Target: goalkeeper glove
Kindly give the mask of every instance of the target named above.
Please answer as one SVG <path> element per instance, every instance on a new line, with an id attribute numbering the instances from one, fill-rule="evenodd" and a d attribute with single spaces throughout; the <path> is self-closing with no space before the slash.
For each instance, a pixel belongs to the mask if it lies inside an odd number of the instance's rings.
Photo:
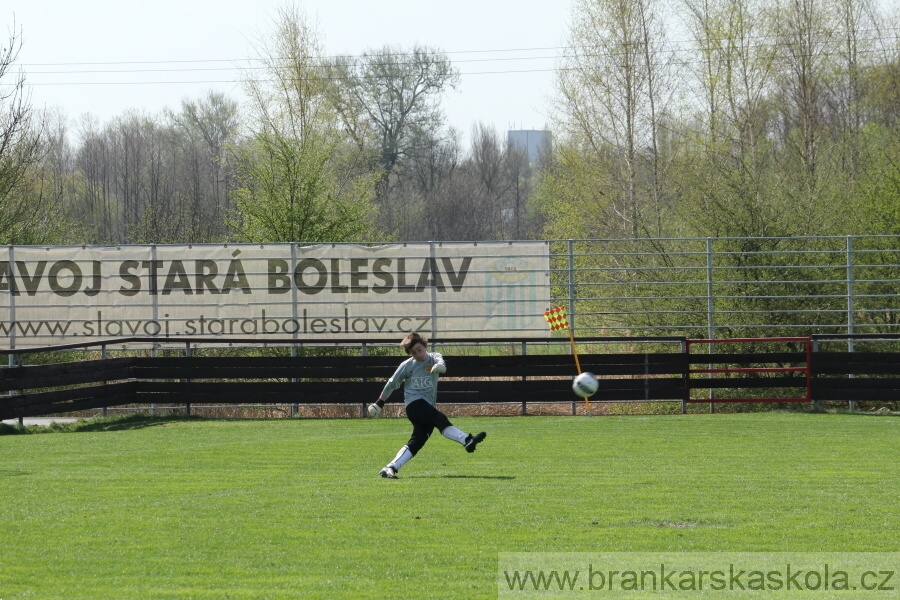
<path id="1" fill-rule="evenodd" d="M 384 401 L 379 399 L 379 400 L 372 404 L 368 406 L 368 413 L 369 417 L 375 418 L 380 416 L 384 405 Z"/>

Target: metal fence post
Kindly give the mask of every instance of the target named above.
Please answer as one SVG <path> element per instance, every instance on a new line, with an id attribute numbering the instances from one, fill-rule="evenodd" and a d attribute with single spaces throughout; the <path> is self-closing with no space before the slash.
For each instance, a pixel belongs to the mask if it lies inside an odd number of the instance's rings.
<path id="1" fill-rule="evenodd" d="M 191 347 L 190 342 L 186 342 L 185 351 L 185 357 L 190 359 L 191 355 Z M 185 412 L 186 416 L 191 416 L 191 406 L 190 402 L 185 402 Z M 186 382 L 190 384 L 191 379 L 187 379 Z"/>
<path id="2" fill-rule="evenodd" d="M 689 346 L 686 338 L 681 341 L 681 351 L 685 358 L 684 385 L 684 395 L 681 404 L 681 413 L 686 415 L 690 390 L 690 367 Z"/>
<path id="3" fill-rule="evenodd" d="M 576 310 L 575 303 L 574 252 L 574 240 L 570 239 L 568 241 L 568 276 L 569 298 L 569 321 L 572 334 L 574 337 L 576 325 L 575 318 Z"/>
<path id="4" fill-rule="evenodd" d="M 158 283 L 156 275 L 156 269 L 162 266 L 157 260 L 157 247 L 154 243 L 150 249 L 151 256 L 150 271 L 152 275 L 150 279 L 149 291 L 152 302 L 152 320 L 159 323 L 159 298 Z M 157 403 L 151 403 L 151 415 L 156 417 L 157 411 Z M 151 342 L 151 358 L 156 358 L 156 344 Z"/>
<path id="5" fill-rule="evenodd" d="M 854 328 L 854 318 L 853 314 L 854 304 L 854 286 L 853 263 L 853 240 L 852 236 L 847 236 L 846 241 L 846 258 L 847 288 L 847 334 L 852 335 L 855 333 Z M 853 352 L 853 341 L 851 337 L 849 341 L 849 351 Z"/>
<path id="6" fill-rule="evenodd" d="M 298 403 L 291 403 L 291 417 L 296 417 L 298 412 Z M 297 355 L 297 349 L 296 345 L 291 345 L 291 357 L 296 359 Z M 292 383 L 295 383 L 299 380 L 295 377 L 292 377 L 291 380 Z"/>
<path id="7" fill-rule="evenodd" d="M 16 329 L 12 324 L 16 322 L 17 317 L 16 312 L 16 301 L 15 303 L 16 294 L 12 293 L 8 294 L 9 310 L 9 320 L 10 324 L 9 335 L 9 349 L 12 350 L 16 348 Z M 9 273 L 10 277 L 9 281 L 10 283 L 9 287 L 11 293 L 13 288 L 12 283 L 14 280 L 12 276 L 12 265 L 14 265 L 14 253 L 15 247 L 11 245 L 8 248 L 8 264 L 10 265 L 10 269 Z"/>
<path id="8" fill-rule="evenodd" d="M 527 402 L 523 397 L 521 409 L 521 415 L 527 415 Z M 521 344 L 522 352 L 522 356 L 527 356 L 527 345 L 524 340 Z M 522 375 L 521 379 L 523 383 L 523 388 L 525 387 L 526 375 Z"/>
<path id="9" fill-rule="evenodd" d="M 714 314 L 713 275 L 713 238 L 706 238 L 707 246 L 707 319 L 708 339 L 714 339 L 715 335 L 714 330 L 715 323 Z"/>
<path id="10" fill-rule="evenodd" d="M 107 347 L 105 343 L 101 345 L 101 360 L 104 361 L 107 359 Z M 107 418 L 108 414 L 108 407 L 104 406 L 102 409 L 102 416 Z M 108 381 L 104 380 L 104 386 L 108 384 Z"/>
<path id="11" fill-rule="evenodd" d="M 819 341 L 816 339 L 812 339 L 812 347 L 813 355 L 819 351 Z M 816 398 L 813 398 L 813 407 L 815 411 L 820 411 L 821 409 L 820 401 Z"/>
<path id="12" fill-rule="evenodd" d="M 438 312 L 437 285 L 433 285 L 436 277 L 436 261 L 437 263 L 435 242 L 431 241 L 429 243 L 430 248 L 429 253 L 428 265 L 431 270 L 431 278 L 432 282 L 431 289 L 431 337 L 436 339 L 439 335 L 438 322 Z"/>
<path id="13" fill-rule="evenodd" d="M 361 403 L 361 417 L 364 418 L 367 416 L 367 409 L 365 399 Z M 367 346 L 366 342 L 362 342 L 361 347 L 361 356 L 363 357 L 367 356 Z M 362 381 L 367 382 L 367 377 L 364 377 Z"/>
<path id="14" fill-rule="evenodd" d="M 713 238 L 707 237 L 707 319 L 708 339 L 713 340 L 715 336 L 714 289 L 713 262 Z M 710 413 L 715 413 L 715 395 L 713 387 L 709 388 L 710 409 Z M 713 379 L 715 374 L 709 373 L 708 378 Z M 710 363 L 708 369 L 712 369 L 714 365 Z M 710 345 L 710 353 L 713 349 Z"/>
<path id="15" fill-rule="evenodd" d="M 847 236 L 846 243 L 847 287 L 847 333 L 852 336 L 855 332 L 855 326 L 853 313 L 854 305 L 854 286 L 853 263 L 853 240 L 852 236 Z M 852 337 L 848 339 L 848 352 L 854 352 L 854 341 Z M 849 409 L 852 413 L 855 409 L 855 400 L 849 400 Z M 854 374 L 850 373 L 849 378 L 853 378 Z"/>
<path id="16" fill-rule="evenodd" d="M 156 355 L 156 345 L 152 343 L 150 351 L 150 357 L 155 359 Z M 155 403 L 151 403 L 151 416 L 156 416 L 157 412 L 157 403 L 153 402 Z"/>
<path id="17" fill-rule="evenodd" d="M 8 366 L 11 367 L 20 366 L 15 354 L 8 354 Z M 18 416 L 18 423 L 19 427 L 24 426 L 24 419 L 22 416 Z M 10 390 L 9 395 L 13 396 L 17 395 L 17 390 Z"/>
<path id="18" fill-rule="evenodd" d="M 299 305 L 297 296 L 298 292 L 296 285 L 291 285 L 291 307 L 292 317 L 296 323 L 298 316 L 298 307 Z M 291 258 L 291 263 L 290 268 L 292 273 L 296 272 L 297 262 L 297 250 L 301 244 L 290 244 Z M 298 335 L 299 327 L 297 331 L 293 332 L 292 335 L 295 343 L 291 345 L 291 358 L 297 358 L 297 349 L 296 342 Z M 292 418 L 297 416 L 298 412 L 298 403 L 291 403 L 290 415 Z M 299 380 L 295 377 L 292 377 L 290 382 L 295 383 Z"/>

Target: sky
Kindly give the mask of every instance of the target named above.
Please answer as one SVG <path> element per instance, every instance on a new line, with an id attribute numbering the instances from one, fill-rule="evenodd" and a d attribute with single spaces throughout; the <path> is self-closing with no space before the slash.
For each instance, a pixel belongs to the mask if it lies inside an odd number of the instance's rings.
<path id="1" fill-rule="evenodd" d="M 131 109 L 156 115 L 166 107 L 177 109 L 183 98 L 198 98 L 213 88 L 243 102 L 237 66 L 245 66 L 261 36 L 272 29 L 272 17 L 285 0 L 155 0 L 151 2 L 88 0 L 4 0 L 0 13 L 4 46 L 14 18 L 16 30 L 21 29 L 23 42 L 17 63 L 24 71 L 34 108 L 57 108 L 74 124 L 87 112 L 103 123 Z M 320 26 L 328 55 L 357 54 L 389 44 L 407 48 L 417 43 L 442 48 L 462 74 L 458 90 L 449 90 L 442 101 L 448 122 L 467 138 L 474 123 L 483 122 L 503 132 L 509 129 L 542 129 L 550 123 L 549 100 L 553 93 L 553 70 L 569 18 L 570 0 L 301 0 L 296 3 Z"/>

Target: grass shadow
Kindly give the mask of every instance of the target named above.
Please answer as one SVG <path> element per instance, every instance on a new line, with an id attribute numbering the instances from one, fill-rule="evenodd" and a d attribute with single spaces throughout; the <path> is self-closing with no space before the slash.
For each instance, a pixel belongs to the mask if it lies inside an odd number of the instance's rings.
<path id="1" fill-rule="evenodd" d="M 170 423 L 203 420 L 203 417 L 181 415 L 171 416 L 127 415 L 127 416 L 102 419 L 94 419 L 77 422 L 74 431 L 81 432 L 120 431 L 141 429 L 151 427 L 165 426 Z"/>
<path id="2" fill-rule="evenodd" d="M 7 477 L 27 476 L 32 474 L 31 472 L 14 469 L 8 469 L 0 468 L 0 478 Z"/>
<path id="3" fill-rule="evenodd" d="M 900 417 L 900 412 L 881 409 L 874 411 L 867 411 L 857 410 L 851 411 L 848 409 L 838 409 L 831 411 L 826 411 L 830 414 L 845 416 L 864 417 L 869 417 L 873 418 L 880 417 L 895 418 Z"/>
<path id="4" fill-rule="evenodd" d="M 44 433 L 66 433 L 99 432 L 136 430 L 145 428 L 164 426 L 170 423 L 187 421 L 202 420 L 202 417 L 190 416 L 153 416 L 137 414 L 114 417 L 100 417 L 88 419 L 82 419 L 73 423 L 52 423 L 48 425 L 31 425 L 21 426 L 4 424 L 0 423 L 0 436 L 7 435 L 39 434 Z"/>
<path id="5" fill-rule="evenodd" d="M 497 480 L 513 480 L 517 478 L 514 476 L 502 476 L 480 475 L 414 475 L 406 477 L 409 479 L 428 478 L 434 479 L 435 478 L 464 479 L 474 479 Z"/>

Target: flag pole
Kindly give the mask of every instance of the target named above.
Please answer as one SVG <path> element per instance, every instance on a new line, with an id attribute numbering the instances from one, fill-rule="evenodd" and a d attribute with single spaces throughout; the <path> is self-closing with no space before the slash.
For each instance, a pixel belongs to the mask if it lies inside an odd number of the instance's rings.
<path id="1" fill-rule="evenodd" d="M 576 347 L 571 323 L 568 328 L 569 339 L 577 370 L 579 375 L 583 372 L 582 371 Z M 588 396 L 584 396 L 585 408 L 588 415 L 592 416 L 590 400 Z"/>
<path id="2" fill-rule="evenodd" d="M 581 375 L 582 371 L 579 358 L 577 352 L 573 332 L 571 326 L 567 328 L 572 352 L 575 362 L 578 374 Z"/>
<path id="3" fill-rule="evenodd" d="M 568 332 L 570 344 L 578 375 L 582 373 L 581 367 L 574 338 L 573 330 L 570 323 L 564 306 L 557 306 L 559 307 L 549 309 L 543 314 L 550 327 L 551 332 L 561 329 L 565 327 Z M 589 397 L 584 398 L 587 415 L 592 416 Z"/>

